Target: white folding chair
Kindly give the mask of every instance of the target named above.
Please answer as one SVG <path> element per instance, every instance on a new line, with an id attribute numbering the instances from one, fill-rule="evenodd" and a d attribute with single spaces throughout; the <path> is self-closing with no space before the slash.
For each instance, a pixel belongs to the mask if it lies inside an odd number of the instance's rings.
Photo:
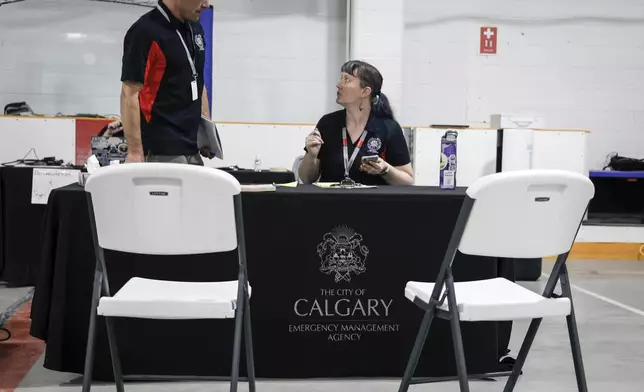
<path id="1" fill-rule="evenodd" d="M 530 170 L 494 174 L 481 178 L 469 187 L 437 278 L 434 283 L 408 281 L 404 296 L 425 311 L 421 325 L 400 386 L 399 391 L 406 392 L 412 382 L 412 378 L 434 316 L 450 320 L 459 382 L 461 392 L 469 391 L 468 378 L 459 321 L 506 321 L 522 319 L 533 319 L 503 392 L 513 391 L 543 317 L 566 316 L 579 392 L 586 392 L 587 388 L 568 273 L 565 264 L 590 201 L 594 195 L 594 186 L 588 178 L 576 173 L 553 170 Z M 539 258 L 557 255 L 557 259 L 542 295 L 537 294 L 503 278 L 454 283 L 451 266 L 458 249 L 463 254 L 510 258 Z M 555 286 L 560 279 L 562 295 L 554 294 Z"/>
<path id="2" fill-rule="evenodd" d="M 296 157 L 293 164 L 292 168 L 292 172 L 294 173 L 295 180 L 299 183 L 303 183 L 300 179 L 299 172 L 299 168 L 304 157 L 305 156 L 301 155 L 297 157 Z"/>
<path id="3" fill-rule="evenodd" d="M 247 280 L 246 252 L 241 205 L 241 186 L 235 178 L 224 171 L 192 165 L 181 165 L 166 163 L 132 163 L 101 168 L 90 176 L 85 187 L 96 256 L 96 267 L 83 384 L 83 391 L 89 392 L 91 387 L 97 314 L 105 318 L 117 392 L 124 392 L 123 380 L 112 318 L 119 317 L 154 319 L 216 319 L 235 318 L 231 383 L 231 391 L 236 391 L 238 382 L 242 329 L 244 333 L 250 392 L 255 390 L 255 380 L 249 300 L 251 290 Z M 104 256 L 104 249 L 133 253 L 159 255 L 180 255 L 213 253 L 231 251 L 238 248 L 239 268 L 238 281 L 197 283 L 153 280 L 137 277 L 131 278 L 113 297 L 110 292 Z"/>

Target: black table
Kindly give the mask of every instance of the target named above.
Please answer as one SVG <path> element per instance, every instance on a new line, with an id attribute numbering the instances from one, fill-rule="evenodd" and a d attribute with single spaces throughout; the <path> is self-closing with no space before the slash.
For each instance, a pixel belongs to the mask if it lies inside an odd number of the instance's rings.
<path id="1" fill-rule="evenodd" d="M 226 171 L 232 175 L 242 184 L 283 184 L 295 181 L 295 177 L 293 172 L 289 171 L 279 172 L 281 171 L 272 171 L 266 170 L 256 171 L 248 169 L 243 169 L 233 170 L 229 168 L 220 168 L 218 169 Z"/>
<path id="2" fill-rule="evenodd" d="M 42 249 L 42 228 L 47 208 L 44 204 L 31 204 L 32 181 L 33 167 L 26 166 L 0 166 L 0 280 L 5 281 L 12 286 L 32 286 L 36 284 Z M 243 184 L 276 183 L 286 183 L 294 181 L 294 174 L 290 172 L 255 171 L 249 170 L 234 170 L 229 172 Z M 58 169 L 60 167 L 48 167 Z"/>
<path id="3" fill-rule="evenodd" d="M 463 190 L 447 191 L 424 187 L 387 187 L 363 190 L 320 189 L 312 186 L 301 186 L 269 192 L 244 193 L 243 202 L 250 283 L 253 289 L 251 304 L 257 377 L 273 378 L 344 377 L 401 377 L 423 312 L 404 298 L 404 287 L 408 280 L 430 280 L 435 278 L 464 197 Z M 77 185 L 52 191 L 44 236 L 43 260 L 33 302 L 31 334 L 47 342 L 45 368 L 82 374 L 95 263 L 83 189 Z M 116 328 L 124 374 L 227 376 L 230 372 L 233 320 L 166 321 L 119 319 Z M 194 281 L 236 279 L 236 253 L 182 257 L 146 256 L 106 252 L 111 290 L 116 291 L 132 276 Z M 462 324 L 468 369 L 472 374 L 498 370 L 498 359 L 505 351 L 511 330 L 493 322 Z M 455 376 L 451 336 L 448 321 L 436 320 L 416 376 Z M 320 244 L 332 245 L 342 241 L 343 235 L 364 248 L 354 248 L 361 259 L 367 253 L 364 271 L 344 275 L 325 269 L 318 254 Z M 453 268 L 456 280 L 492 278 L 498 275 L 497 259 L 471 257 L 459 254 Z M 110 380 L 112 376 L 103 320 L 99 318 L 95 370 L 95 379 Z"/>
<path id="4" fill-rule="evenodd" d="M 598 170 L 589 172 L 589 176 L 595 187 L 595 195 L 588 206 L 587 220 L 583 223 L 587 225 L 613 225 L 636 226 L 644 224 L 644 171 L 606 171 Z"/>

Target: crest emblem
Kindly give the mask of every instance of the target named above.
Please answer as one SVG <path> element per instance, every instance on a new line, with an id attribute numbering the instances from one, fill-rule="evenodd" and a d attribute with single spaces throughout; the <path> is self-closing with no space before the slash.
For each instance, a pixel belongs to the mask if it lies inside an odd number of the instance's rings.
<path id="1" fill-rule="evenodd" d="M 369 153 L 373 154 L 377 154 L 382 146 L 382 142 L 379 138 L 375 137 L 376 138 L 370 138 L 367 142 L 367 149 Z"/>
<path id="2" fill-rule="evenodd" d="M 199 34 L 195 36 L 195 43 L 201 52 L 205 50 L 205 46 L 204 41 L 202 35 Z"/>
<path id="3" fill-rule="evenodd" d="M 331 232 L 324 235 L 323 240 L 317 247 L 317 252 L 321 262 L 320 271 L 328 275 L 333 274 L 336 283 L 343 281 L 350 282 L 352 278 L 352 273 L 358 275 L 366 271 L 366 259 L 369 252 L 368 248 L 362 244 L 363 237 L 350 228 L 345 226 L 338 226 Z"/>

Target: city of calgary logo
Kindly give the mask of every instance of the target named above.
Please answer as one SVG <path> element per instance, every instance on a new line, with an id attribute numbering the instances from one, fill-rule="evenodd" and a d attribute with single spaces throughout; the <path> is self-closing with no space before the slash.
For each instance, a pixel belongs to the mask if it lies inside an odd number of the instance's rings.
<path id="1" fill-rule="evenodd" d="M 324 235 L 323 240 L 317 247 L 317 252 L 321 262 L 320 271 L 328 275 L 333 274 L 336 283 L 343 281 L 350 282 L 352 278 L 352 274 L 358 275 L 366 271 L 366 259 L 369 252 L 368 248 L 362 244 L 363 237 L 352 229 L 345 226 L 338 226 L 331 232 Z"/>

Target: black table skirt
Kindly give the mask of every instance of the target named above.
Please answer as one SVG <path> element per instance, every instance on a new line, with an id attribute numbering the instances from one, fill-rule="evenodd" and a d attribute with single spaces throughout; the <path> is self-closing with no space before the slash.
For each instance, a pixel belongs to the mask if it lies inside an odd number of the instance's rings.
<path id="1" fill-rule="evenodd" d="M 11 286 L 30 286 L 35 284 L 41 259 L 41 245 L 43 225 L 47 209 L 45 204 L 32 204 L 31 200 L 33 167 L 0 167 L 0 280 L 7 282 Z"/>
<path id="2" fill-rule="evenodd" d="M 33 167 L 0 167 L 0 281 L 5 281 L 12 286 L 31 286 L 36 285 L 42 250 L 42 230 L 47 208 L 46 205 L 37 205 L 31 204 L 32 179 Z M 242 170 L 229 171 L 241 184 L 286 183 L 294 181 L 294 174 L 290 172 L 281 172 Z"/>
<path id="3" fill-rule="evenodd" d="M 344 377 L 401 377 L 423 312 L 404 298 L 404 284 L 410 280 L 433 280 L 436 276 L 464 196 L 463 190 L 450 192 L 418 187 L 387 187 L 365 190 L 323 190 L 309 186 L 243 195 L 243 209 L 247 244 L 254 344 L 257 376 L 271 378 Z M 95 264 L 84 193 L 77 185 L 52 191 L 45 227 L 43 260 L 33 302 L 31 334 L 47 342 L 45 368 L 82 374 L 86 342 L 93 274 Z M 233 320 L 168 321 L 119 319 L 116 326 L 124 374 L 226 376 L 230 374 Z M 194 281 L 236 279 L 236 253 L 182 257 L 139 256 L 113 252 L 106 252 L 111 290 L 116 291 L 132 276 Z M 510 330 L 492 322 L 462 324 L 469 373 L 498 371 L 497 359 L 507 346 Z M 339 230 L 368 248 L 366 271 L 336 283 L 335 275 L 322 273 L 317 247 L 339 227 L 349 227 Z M 438 319 L 434 323 L 416 376 L 447 376 L 456 374 L 449 323 Z M 497 259 L 469 257 L 459 254 L 453 267 L 456 281 L 490 278 L 498 276 Z M 104 324 L 99 320 L 94 379 L 108 380 L 112 378 Z M 335 312 L 333 305 L 340 298 L 354 306 L 359 298 L 366 304 L 378 304 L 369 315 L 325 316 Z M 359 335 L 301 331 L 334 324 L 341 331 L 343 325 L 352 325 L 362 329 Z M 320 303 L 317 312 L 313 301 Z M 368 330 L 381 327 L 381 332 Z"/>
<path id="4" fill-rule="evenodd" d="M 3 192 L 4 192 L 2 184 L 3 167 L 0 165 L 0 281 L 2 281 L 2 277 L 4 268 L 4 227 L 3 206 Z"/>

